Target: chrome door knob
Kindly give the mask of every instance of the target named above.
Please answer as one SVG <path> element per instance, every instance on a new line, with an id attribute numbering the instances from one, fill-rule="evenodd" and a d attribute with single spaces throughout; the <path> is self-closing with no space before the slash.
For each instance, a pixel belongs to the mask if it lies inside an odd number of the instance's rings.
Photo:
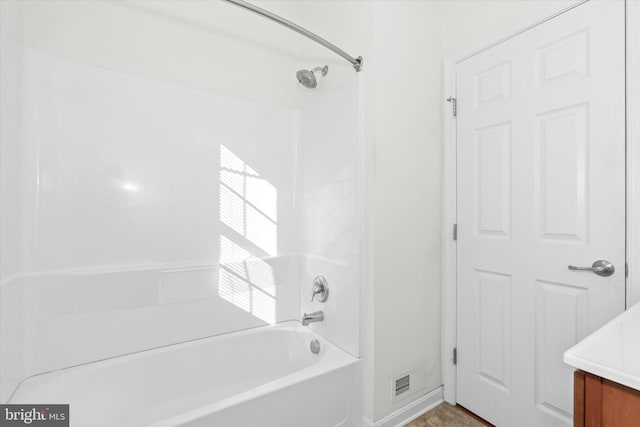
<path id="1" fill-rule="evenodd" d="M 598 260 L 593 263 L 591 267 L 579 267 L 571 265 L 568 266 L 569 270 L 578 271 L 589 271 L 593 272 L 598 275 L 603 277 L 607 277 L 613 275 L 615 271 L 614 265 L 610 262 L 606 260 Z"/>

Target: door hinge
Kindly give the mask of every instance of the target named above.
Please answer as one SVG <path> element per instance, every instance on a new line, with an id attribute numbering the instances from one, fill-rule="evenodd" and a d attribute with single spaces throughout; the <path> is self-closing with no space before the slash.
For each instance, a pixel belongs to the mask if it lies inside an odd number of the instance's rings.
<path id="1" fill-rule="evenodd" d="M 457 115 L 457 100 L 455 97 L 451 97 L 451 96 L 447 98 L 447 102 L 451 102 L 452 104 L 452 113 L 455 118 Z"/>
<path id="2" fill-rule="evenodd" d="M 457 348 L 453 348 L 453 358 L 452 360 L 454 365 L 457 365 Z"/>
<path id="3" fill-rule="evenodd" d="M 453 240 L 456 241 L 457 241 L 458 233 L 457 228 L 457 224 L 453 224 Z"/>

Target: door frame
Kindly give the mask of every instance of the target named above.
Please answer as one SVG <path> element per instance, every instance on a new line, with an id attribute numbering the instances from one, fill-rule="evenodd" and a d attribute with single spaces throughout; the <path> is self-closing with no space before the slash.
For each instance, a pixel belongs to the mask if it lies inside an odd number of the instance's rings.
<path id="1" fill-rule="evenodd" d="M 640 75 L 640 2 L 632 0 L 624 0 L 626 19 L 626 154 L 627 158 L 626 183 L 626 258 L 628 262 L 628 274 L 626 282 L 626 308 L 640 301 L 640 121 L 632 122 L 631 117 L 640 117 L 640 81 L 629 78 Z M 456 204 L 457 196 L 456 121 L 452 113 L 452 106 L 450 102 L 443 102 L 442 115 L 443 119 L 442 156 L 443 169 L 442 198 L 442 307 L 442 373 L 444 388 L 444 400 L 449 403 L 455 405 L 457 396 L 456 385 L 457 368 L 453 361 L 453 351 L 457 344 L 456 328 L 457 324 L 457 285 L 456 268 L 457 264 L 456 243 L 453 239 L 453 226 L 457 223 Z M 443 86 L 442 100 L 456 96 L 456 70 L 458 63 L 501 43 L 584 3 L 590 0 L 575 0 L 572 4 L 550 5 L 549 9 L 528 18 L 527 22 L 522 22 L 506 31 L 494 35 L 469 49 L 447 57 L 443 61 Z"/>

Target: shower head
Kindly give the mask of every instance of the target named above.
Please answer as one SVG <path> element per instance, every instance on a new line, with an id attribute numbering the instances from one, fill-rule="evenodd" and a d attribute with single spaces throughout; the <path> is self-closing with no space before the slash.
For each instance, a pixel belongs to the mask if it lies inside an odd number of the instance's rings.
<path id="1" fill-rule="evenodd" d="M 328 66 L 326 65 L 323 67 L 317 67 L 312 69 L 311 71 L 307 70 L 301 70 L 296 73 L 296 77 L 301 85 L 307 88 L 312 89 L 317 87 L 317 80 L 314 73 L 317 71 L 321 71 L 323 76 L 327 75 L 328 70 Z"/>

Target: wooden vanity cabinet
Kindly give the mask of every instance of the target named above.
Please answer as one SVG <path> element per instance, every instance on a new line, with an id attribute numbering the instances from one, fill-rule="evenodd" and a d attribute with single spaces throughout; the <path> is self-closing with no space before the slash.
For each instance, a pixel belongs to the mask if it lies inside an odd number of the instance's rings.
<path id="1" fill-rule="evenodd" d="M 574 427 L 640 427 L 640 391 L 622 385 L 588 373 L 578 370 L 574 374 Z"/>

